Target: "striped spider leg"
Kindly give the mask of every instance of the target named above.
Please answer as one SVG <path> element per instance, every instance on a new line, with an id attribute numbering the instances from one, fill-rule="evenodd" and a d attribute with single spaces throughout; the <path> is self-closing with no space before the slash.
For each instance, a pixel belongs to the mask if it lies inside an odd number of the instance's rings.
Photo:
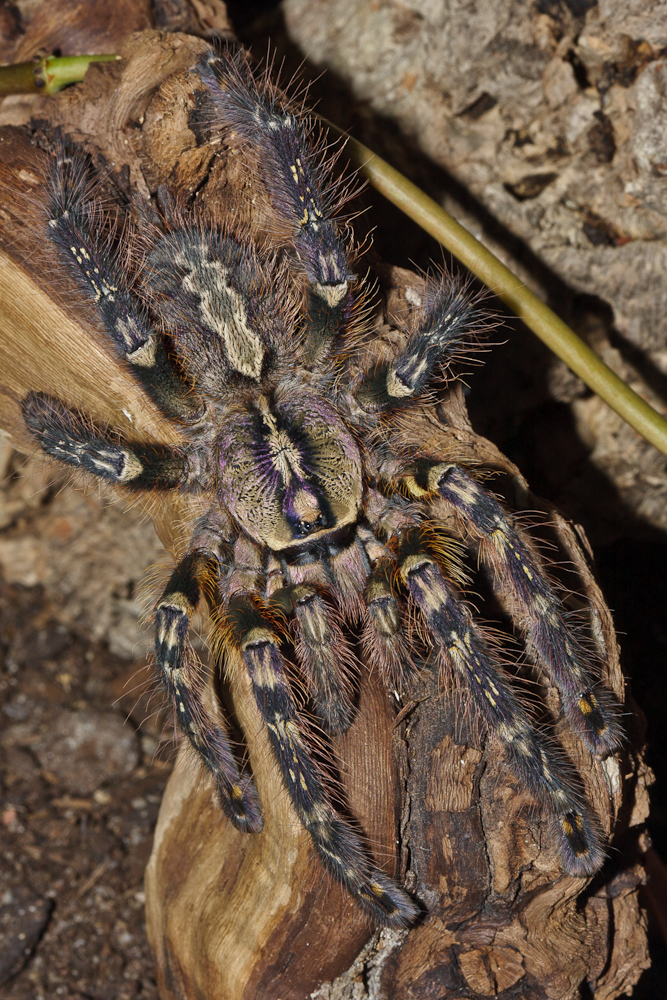
<path id="1" fill-rule="evenodd" d="M 75 278 L 84 298 L 94 303 L 98 310 L 110 342 L 143 388 L 167 417 L 191 421 L 197 414 L 198 402 L 168 356 L 165 344 L 141 300 L 133 291 L 121 263 L 125 247 L 114 240 L 115 220 L 105 208 L 99 197 L 90 160 L 71 142 L 56 143 L 55 160 L 47 182 L 47 237 L 58 249 L 65 265 Z"/>
<path id="2" fill-rule="evenodd" d="M 335 360 L 337 340 L 346 328 L 353 310 L 356 276 L 351 269 L 335 215 L 350 193 L 332 178 L 331 166 L 313 146 L 311 137 L 316 125 L 299 109 L 283 107 L 266 78 L 263 86 L 256 80 L 243 53 L 226 50 L 220 56 L 211 52 L 199 62 L 198 71 L 203 82 L 208 86 L 214 126 L 229 128 L 244 144 L 262 176 L 275 214 L 272 225 L 282 236 L 289 250 L 293 265 L 306 277 L 308 283 L 306 339 L 302 351 L 302 363 L 317 368 L 322 377 L 325 361 Z"/>
<path id="3" fill-rule="evenodd" d="M 460 466 L 445 463 L 433 465 L 422 473 L 422 487 L 414 476 L 410 481 L 411 488 L 422 495 L 424 489 L 430 497 L 441 498 L 447 507 L 454 510 L 467 536 L 477 545 L 481 562 L 488 571 L 494 587 L 513 606 L 523 635 L 537 663 L 560 694 L 564 714 L 569 724 L 596 755 L 603 757 L 617 750 L 622 741 L 617 706 L 610 692 L 603 686 L 595 669 L 591 654 L 571 626 L 556 589 L 546 572 L 539 556 L 494 495 L 482 486 Z M 437 517 L 437 501 L 433 505 Z"/>
<path id="4" fill-rule="evenodd" d="M 353 668 L 353 655 L 342 632 L 332 602 L 336 584 L 326 589 L 320 581 L 328 575 L 336 556 L 335 547 L 322 541 L 314 558 L 311 549 L 308 561 L 302 563 L 297 553 L 281 558 L 271 557 L 268 568 L 263 562 L 261 549 L 242 536 L 236 543 L 235 568 L 221 581 L 220 594 L 225 613 L 225 644 L 229 654 L 240 657 L 249 675 L 257 705 L 296 814 L 312 838 L 313 845 L 326 870 L 338 879 L 377 923 L 400 927 L 411 923 L 418 910 L 408 896 L 373 863 L 357 830 L 336 812 L 329 789 L 311 754 L 312 737 L 295 703 L 277 621 L 293 616 L 297 639 L 295 646 L 296 661 L 310 688 L 315 710 L 325 731 L 340 732 L 348 728 L 351 720 L 350 685 L 346 670 Z"/>
<path id="5" fill-rule="evenodd" d="M 178 724 L 215 780 L 223 810 L 240 829 L 261 830 L 261 816 L 252 782 L 240 775 L 226 735 L 211 718 L 203 699 L 204 679 L 187 643 L 189 623 L 199 600 L 206 573 L 214 555 L 201 547 L 188 553 L 176 568 L 155 613 L 156 635 L 156 661 L 164 687 L 173 703 Z M 98 429 L 81 414 L 44 393 L 30 393 L 23 402 L 24 421 L 44 452 L 62 463 L 88 473 L 125 491 L 162 491 L 181 488 L 187 477 L 187 460 L 183 453 L 170 447 L 124 440 L 120 435 Z"/>

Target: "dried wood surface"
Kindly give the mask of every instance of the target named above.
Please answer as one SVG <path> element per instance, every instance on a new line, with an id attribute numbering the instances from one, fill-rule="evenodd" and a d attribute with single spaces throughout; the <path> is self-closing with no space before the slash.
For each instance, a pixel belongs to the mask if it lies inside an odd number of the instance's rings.
<path id="1" fill-rule="evenodd" d="M 252 837 L 240 834 L 220 816 L 209 785 L 186 758 L 180 760 L 165 793 L 146 882 L 148 928 L 163 1000 L 199 998 L 301 1000 L 305 998 L 432 998 L 492 996 L 577 998 L 583 982 L 602 1000 L 623 995 L 645 966 L 645 926 L 638 902 L 637 838 L 647 810 L 646 777 L 639 754 L 641 734 L 633 730 L 622 758 L 599 765 L 567 731 L 557 733 L 578 769 L 603 827 L 618 846 L 604 875 L 591 884 L 563 875 L 543 822 L 503 768 L 494 744 L 475 735 L 456 699 L 424 673 L 406 694 L 398 717 L 373 675 L 363 677 L 355 723 L 334 747 L 346 805 L 364 831 L 377 862 L 403 880 L 424 906 L 424 918 L 411 931 L 376 933 L 339 886 L 326 877 L 294 815 L 243 676 L 232 679 L 231 706 L 248 741 L 251 763 L 265 812 L 265 831 Z M 49 391 L 124 430 L 137 428 L 161 441 L 174 435 L 112 357 L 95 316 L 83 308 L 43 236 L 43 185 L 45 158 L 25 129 L 8 127 L 0 131 L 0 279 L 5 303 L 0 343 L 0 418 L 18 447 L 33 450 L 20 423 L 18 404 L 28 388 Z M 189 118 L 197 82 L 188 70 L 204 42 L 184 35 L 145 31 L 126 40 L 122 64 L 92 67 L 84 84 L 39 108 L 40 116 L 59 126 L 104 162 L 122 192 L 153 193 L 161 182 L 197 191 L 200 204 L 218 209 L 262 194 L 227 143 L 212 147 L 200 144 Z M 535 510 L 539 506 L 516 468 L 470 428 L 461 394 L 455 389 L 435 413 L 416 414 L 411 429 L 436 455 L 491 467 L 514 508 Z M 610 686 L 624 698 L 612 623 L 589 569 L 580 534 L 549 510 L 550 539 L 575 567 L 565 582 L 594 608 L 595 636 Z M 378 312 L 378 335 L 393 339 L 406 303 L 405 289 L 419 280 L 406 272 L 380 269 L 384 303 Z M 187 500 L 150 510 L 165 543 L 175 552 L 180 548 Z M 554 692 L 542 694 L 557 715 Z"/>

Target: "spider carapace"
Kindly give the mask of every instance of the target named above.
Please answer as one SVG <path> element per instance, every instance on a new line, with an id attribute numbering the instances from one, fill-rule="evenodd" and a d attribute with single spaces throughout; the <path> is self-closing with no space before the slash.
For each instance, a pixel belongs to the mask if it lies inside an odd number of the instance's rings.
<path id="1" fill-rule="evenodd" d="M 313 715 L 324 733 L 341 734 L 353 721 L 358 664 L 350 637 L 356 635 L 366 662 L 392 691 L 419 668 L 454 676 L 463 696 L 503 746 L 506 765 L 552 819 L 564 870 L 576 875 L 595 873 L 604 857 L 598 825 L 560 751 L 536 728 L 498 654 L 456 589 L 461 577 L 453 548 L 441 543 L 444 515 L 473 546 L 545 679 L 558 690 L 565 720 L 597 755 L 610 754 L 621 741 L 615 703 L 600 681 L 585 641 L 572 626 L 535 546 L 478 476 L 450 460 L 401 446 L 397 429 L 408 408 L 433 404 L 433 381 L 488 321 L 466 284 L 446 273 L 426 281 L 425 300 L 392 357 L 375 355 L 364 317 L 364 284 L 351 269 L 354 248 L 338 214 L 342 200 L 308 118 L 253 72 L 243 54 L 210 52 L 196 66 L 213 123 L 233 134 L 261 178 L 272 215 L 268 239 L 257 242 L 237 219 L 214 225 L 163 191 L 159 208 L 135 204 L 123 240 L 108 235 L 89 159 L 69 142 L 60 142 L 52 159 L 45 231 L 87 298 L 95 302 L 114 348 L 165 416 L 179 425 L 185 444 L 179 448 L 127 439 L 45 393 L 30 393 L 22 404 L 25 424 L 46 454 L 128 491 L 187 491 L 200 497 L 204 513 L 191 527 L 190 542 L 155 609 L 156 665 L 182 731 L 213 780 L 224 813 L 243 832 L 261 831 L 262 812 L 251 778 L 241 769 L 223 726 L 211 717 L 203 696 L 205 679 L 188 643 L 189 622 L 204 592 L 213 602 L 226 657 L 249 675 L 256 703 L 296 812 L 325 867 L 380 924 L 402 926 L 414 921 L 419 908 L 404 890 L 378 869 L 356 828 L 339 814 L 308 737 Z M 295 697 L 294 672 L 310 692 L 311 722 Z"/>

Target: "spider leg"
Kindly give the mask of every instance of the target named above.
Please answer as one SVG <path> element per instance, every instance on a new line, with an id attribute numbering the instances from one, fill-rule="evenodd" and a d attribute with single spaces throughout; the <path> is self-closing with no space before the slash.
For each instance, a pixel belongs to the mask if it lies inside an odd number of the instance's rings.
<path id="1" fill-rule="evenodd" d="M 359 525 L 348 542 L 326 542 L 321 547 L 318 559 L 311 556 L 304 565 L 283 563 L 283 576 L 291 585 L 272 595 L 272 601 L 279 604 L 286 614 L 294 614 L 298 626 L 296 652 L 314 695 L 317 714 L 330 733 L 342 733 L 349 727 L 353 713 L 351 681 L 358 668 L 356 659 L 330 608 L 321 595 L 322 591 L 329 592 L 346 619 L 355 623 L 360 619 L 364 621 L 362 644 L 370 665 L 379 668 L 385 678 L 397 679 L 403 672 L 408 659 L 398 612 L 398 604 L 383 574 L 372 575 L 372 564 L 381 558 L 390 559 L 391 554 L 366 526 Z"/>
<path id="2" fill-rule="evenodd" d="M 316 714 L 323 724 L 326 732 L 336 735 L 348 730 L 353 716 L 352 682 L 357 666 L 353 652 L 331 609 L 315 587 L 308 584 L 297 584 L 272 594 L 272 603 L 280 607 L 288 615 L 294 614 L 297 625 L 295 650 L 298 661 L 304 672 L 314 699 Z"/>
<path id="3" fill-rule="evenodd" d="M 426 294 L 427 304 L 420 324 L 411 330 L 404 350 L 392 361 L 374 361 L 352 389 L 359 403 L 366 411 L 373 412 L 398 406 L 419 398 L 427 387 L 438 366 L 446 364 L 461 350 L 466 334 L 486 328 L 490 325 L 478 307 L 479 297 L 471 294 L 461 279 L 446 273 L 440 282 L 428 281 Z"/>
<path id="4" fill-rule="evenodd" d="M 237 539 L 234 556 L 234 570 L 226 582 L 222 594 L 223 603 L 236 595 L 261 594 L 271 609 L 276 609 L 281 616 L 291 618 L 295 632 L 295 652 L 315 704 L 315 711 L 325 730 L 331 734 L 340 734 L 349 728 L 353 712 L 352 696 L 353 678 L 358 668 L 355 656 L 339 624 L 335 610 L 325 600 L 328 581 L 321 560 L 312 558 L 303 566 L 290 564 L 283 558 L 269 557 L 268 564 L 264 565 L 260 551 L 250 540 L 242 536 Z"/>
<path id="5" fill-rule="evenodd" d="M 300 820 L 306 828 L 325 867 L 379 923 L 400 927 L 409 925 L 418 911 L 407 895 L 369 861 L 359 835 L 335 811 L 316 767 L 308 751 L 306 737 L 298 715 L 283 667 L 284 663 L 270 619 L 248 598 L 239 595 L 232 598 L 228 606 L 228 615 L 235 642 L 251 679 L 257 705 L 267 727 L 272 748 L 285 780 L 294 807 Z"/>
<path id="6" fill-rule="evenodd" d="M 191 420 L 201 411 L 201 403 L 170 362 L 162 339 L 152 327 L 146 312 L 129 288 L 117 255 L 111 251 L 108 238 L 101 235 L 102 212 L 99 204 L 90 194 L 89 164 L 85 155 L 72 147 L 64 146 L 55 158 L 48 182 L 49 200 L 48 205 L 49 219 L 46 231 L 85 294 L 97 306 L 110 339 L 144 389 L 167 416 Z"/>
<path id="7" fill-rule="evenodd" d="M 366 525 L 358 525 L 351 541 L 346 545 L 330 543 L 322 545 L 319 557 L 302 565 L 283 562 L 281 580 L 289 585 L 271 593 L 270 601 L 288 615 L 294 614 L 297 626 L 296 653 L 315 700 L 316 713 L 328 732 L 335 734 L 345 732 L 353 719 L 352 682 L 358 670 L 358 663 L 330 605 L 324 598 L 329 593 L 345 618 L 354 622 L 361 618 L 364 624 L 361 640 L 367 663 L 379 670 L 385 681 L 396 684 L 409 672 L 411 664 L 408 642 L 398 601 L 390 582 L 390 576 L 385 565 L 374 571 L 375 564 L 391 562 L 392 554 Z"/>
<path id="8" fill-rule="evenodd" d="M 580 876 L 591 875 L 601 867 L 603 856 L 600 834 L 582 795 L 573 788 L 571 778 L 546 740 L 533 730 L 529 718 L 505 677 L 501 665 L 474 624 L 468 609 L 457 599 L 432 557 L 420 550 L 418 541 L 414 546 L 406 543 L 399 574 L 436 639 L 444 661 L 466 685 L 476 707 L 504 748 L 507 762 L 525 787 L 552 813 L 557 823 L 564 865 L 571 874 Z"/>
<path id="9" fill-rule="evenodd" d="M 405 610 L 392 582 L 394 564 L 394 553 L 383 544 L 372 529 L 362 524 L 357 529 L 357 537 L 363 548 L 368 568 L 364 584 L 360 589 L 362 595 L 364 619 L 361 642 L 365 663 L 378 670 L 386 686 L 390 688 L 402 685 L 412 671 L 411 644 L 405 626 Z M 382 515 L 388 513 L 387 501 L 377 491 L 369 490 L 367 497 L 367 512 L 375 529 L 382 525 Z"/>
<path id="10" fill-rule="evenodd" d="M 395 552 L 381 541 L 380 536 L 391 539 L 398 545 L 405 534 L 419 525 L 419 520 L 412 516 L 403 497 L 387 498 L 369 486 L 366 496 L 365 514 L 370 526 L 360 525 L 356 530 L 371 568 L 363 592 L 365 618 L 361 641 L 365 661 L 377 669 L 389 690 L 405 684 L 415 669 L 412 654 L 412 642 L 405 603 L 397 589 Z"/>
<path id="11" fill-rule="evenodd" d="M 364 658 L 371 666 L 378 669 L 386 685 L 392 687 L 403 684 L 413 669 L 410 652 L 411 646 L 404 624 L 405 618 L 399 599 L 391 583 L 391 575 L 387 566 L 378 568 L 369 578 L 364 594 L 366 609 L 366 620 L 361 639 Z"/>
<path id="12" fill-rule="evenodd" d="M 361 619 L 363 612 L 362 594 L 371 571 L 371 567 L 366 550 L 359 536 L 359 529 L 348 543 L 327 542 L 324 560 L 334 594 L 346 618 L 355 623 Z"/>
<path id="13" fill-rule="evenodd" d="M 211 553 L 201 550 L 195 550 L 184 557 L 174 571 L 155 611 L 155 657 L 165 688 L 174 707 L 179 726 L 194 750 L 214 779 L 223 811 L 240 831 L 259 832 L 263 824 L 257 793 L 250 778 L 241 775 L 227 737 L 208 712 L 203 702 L 204 677 L 188 645 L 188 634 L 191 620 L 212 567 Z"/>
<path id="14" fill-rule="evenodd" d="M 81 413 L 67 406 L 59 400 L 44 393 L 30 392 L 22 402 L 23 417 L 28 429 L 46 454 L 66 464 L 88 472 L 111 483 L 135 490 L 164 490 L 176 488 L 184 484 L 187 477 L 186 458 L 176 450 L 165 445 L 128 441 L 92 426 Z"/>
<path id="15" fill-rule="evenodd" d="M 302 117 L 281 107 L 266 90 L 261 90 L 243 57 L 225 53 L 220 57 L 211 52 L 203 58 L 198 67 L 201 78 L 208 86 L 216 112 L 238 135 L 255 149 L 268 193 L 277 216 L 288 227 L 293 248 L 310 285 L 307 361 L 314 362 L 324 359 L 347 316 L 350 305 L 350 288 L 355 276 L 349 267 L 345 247 L 338 233 L 333 205 L 334 197 L 325 193 L 329 178 L 327 169 L 316 157 Z"/>
<path id="16" fill-rule="evenodd" d="M 595 675 L 590 654 L 573 633 L 556 590 L 546 576 L 540 564 L 496 498 L 459 466 L 439 463 L 428 470 L 426 486 L 431 495 L 439 496 L 458 513 L 468 534 L 480 543 L 480 559 L 490 572 L 495 588 L 508 597 L 519 613 L 522 627 L 529 643 L 536 652 L 538 662 L 560 693 L 565 716 L 594 752 L 606 755 L 618 747 L 622 740 L 617 708 L 611 695 Z"/>

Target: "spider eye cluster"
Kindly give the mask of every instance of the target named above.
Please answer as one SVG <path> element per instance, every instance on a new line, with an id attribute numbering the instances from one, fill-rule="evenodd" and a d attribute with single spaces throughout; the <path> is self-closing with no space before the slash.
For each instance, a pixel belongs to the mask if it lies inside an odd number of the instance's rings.
<path id="1" fill-rule="evenodd" d="M 252 538 L 276 552 L 306 540 L 316 540 L 356 522 L 362 499 L 362 463 L 357 443 L 334 409 L 320 397 L 305 390 L 281 395 L 273 399 L 261 394 L 249 405 L 230 414 L 218 439 L 218 487 L 220 501 Z"/>
<path id="2" fill-rule="evenodd" d="M 295 536 L 304 538 L 321 528 L 334 527 L 328 508 L 328 504 L 321 491 L 300 482 L 297 486 L 292 486 L 286 491 L 283 503 L 283 511 L 289 522 L 293 527 Z"/>

